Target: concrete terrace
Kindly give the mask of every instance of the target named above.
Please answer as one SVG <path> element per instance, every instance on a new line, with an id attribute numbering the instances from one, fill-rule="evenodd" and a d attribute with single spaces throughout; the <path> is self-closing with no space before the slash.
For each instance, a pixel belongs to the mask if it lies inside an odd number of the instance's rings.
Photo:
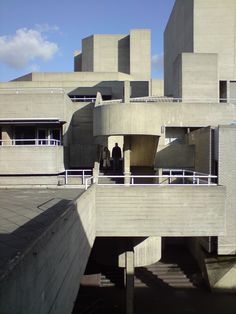
<path id="1" fill-rule="evenodd" d="M 0 265 L 0 277 L 4 276 L 8 271 L 12 269 L 17 262 L 19 260 L 23 257 L 25 253 L 54 222 L 59 217 L 73 204 L 73 200 L 80 196 L 84 190 L 82 189 L 10 189 L 6 190 L 0 190 Z"/>

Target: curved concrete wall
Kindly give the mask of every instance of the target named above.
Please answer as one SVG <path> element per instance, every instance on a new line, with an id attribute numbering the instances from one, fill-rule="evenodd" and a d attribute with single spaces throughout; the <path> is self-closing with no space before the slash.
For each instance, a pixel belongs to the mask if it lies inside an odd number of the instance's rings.
<path id="1" fill-rule="evenodd" d="M 123 135 L 154 135 L 161 136 L 161 126 L 184 127 L 205 127 L 210 125 L 217 126 L 220 124 L 229 124 L 236 120 L 236 105 L 231 104 L 213 103 L 193 103 L 162 102 L 158 103 L 111 103 L 95 107 L 94 112 L 94 119 L 93 132 L 94 136 Z"/>
<path id="2" fill-rule="evenodd" d="M 160 135 L 161 132 L 159 124 L 154 122 L 160 120 L 158 116 L 159 112 L 155 110 L 156 104 L 136 103 L 129 104 L 125 103 L 115 103 L 111 104 L 95 107 L 94 114 L 94 135 L 123 135 L 127 134 L 132 135 L 138 134 L 143 135 Z"/>

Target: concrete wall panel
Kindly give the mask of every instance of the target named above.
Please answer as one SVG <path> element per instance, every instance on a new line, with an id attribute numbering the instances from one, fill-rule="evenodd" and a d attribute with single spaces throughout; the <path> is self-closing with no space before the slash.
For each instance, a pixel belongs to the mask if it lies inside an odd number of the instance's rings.
<path id="1" fill-rule="evenodd" d="M 98 186 L 96 192 L 96 213 L 97 217 L 96 228 L 97 236 L 198 236 L 223 235 L 225 232 L 224 226 L 225 218 L 225 191 L 224 187 L 218 186 L 205 187 L 197 186 L 183 186 L 150 186 L 142 187 L 138 186 L 126 187 L 106 187 Z"/>

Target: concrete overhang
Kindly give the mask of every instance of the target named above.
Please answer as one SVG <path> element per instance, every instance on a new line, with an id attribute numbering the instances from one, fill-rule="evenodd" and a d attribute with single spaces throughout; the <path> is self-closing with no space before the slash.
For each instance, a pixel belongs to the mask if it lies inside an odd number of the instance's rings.
<path id="1" fill-rule="evenodd" d="M 32 125 L 39 124 L 59 124 L 61 125 L 66 123 L 66 121 L 61 120 L 57 118 L 50 118 L 46 119 L 40 118 L 30 119 L 24 118 L 26 119 L 14 119 L 8 118 L 10 119 L 5 118 L 7 119 L 0 119 L 0 125 L 23 125 L 28 124 Z"/>

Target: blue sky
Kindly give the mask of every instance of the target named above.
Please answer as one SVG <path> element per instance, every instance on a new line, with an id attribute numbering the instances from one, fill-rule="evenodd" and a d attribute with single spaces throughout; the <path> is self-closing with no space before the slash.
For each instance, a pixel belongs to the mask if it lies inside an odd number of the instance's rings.
<path id="1" fill-rule="evenodd" d="M 150 28 L 152 31 L 152 54 L 153 58 L 152 71 L 153 77 L 162 77 L 163 33 L 175 0 L 147 0 L 143 1 L 131 0 L 41 0 L 0 0 L 0 81 L 7 81 L 33 71 L 68 72 L 73 71 L 73 51 L 81 49 L 81 39 L 92 34 L 114 33 L 123 34 L 128 34 L 130 29 L 135 28 Z"/>

